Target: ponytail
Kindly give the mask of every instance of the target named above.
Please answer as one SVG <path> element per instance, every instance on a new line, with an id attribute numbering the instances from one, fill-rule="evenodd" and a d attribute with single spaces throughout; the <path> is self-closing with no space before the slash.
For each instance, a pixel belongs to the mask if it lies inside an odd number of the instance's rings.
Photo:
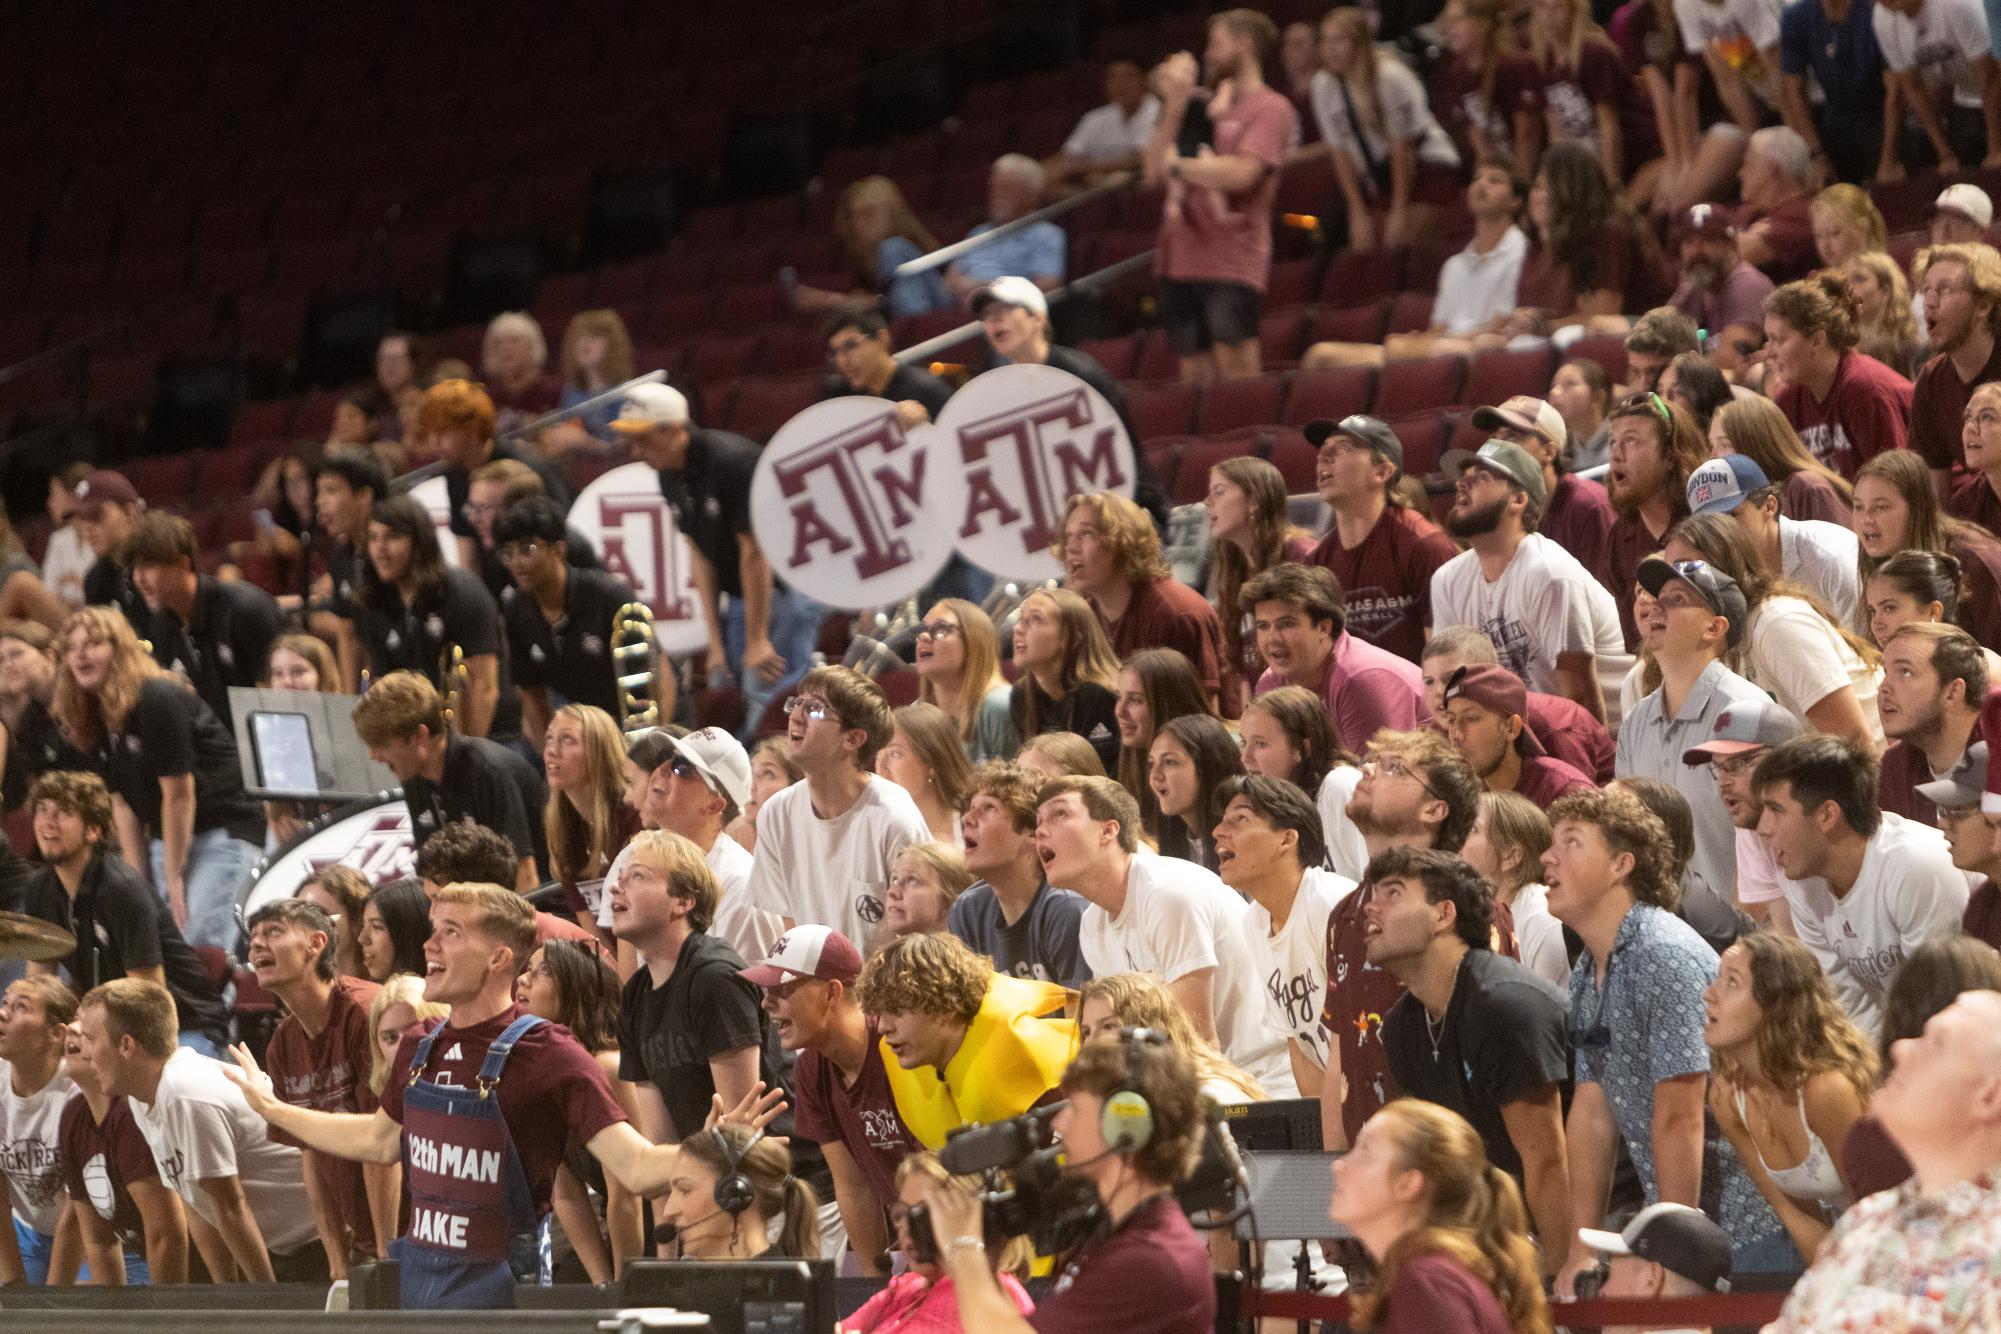
<path id="1" fill-rule="evenodd" d="M 789 1173 L 777 1187 L 782 1197 L 783 1225 L 776 1243 L 776 1249 L 787 1257 L 813 1258 L 821 1254 L 817 1199 L 811 1187 Z"/>

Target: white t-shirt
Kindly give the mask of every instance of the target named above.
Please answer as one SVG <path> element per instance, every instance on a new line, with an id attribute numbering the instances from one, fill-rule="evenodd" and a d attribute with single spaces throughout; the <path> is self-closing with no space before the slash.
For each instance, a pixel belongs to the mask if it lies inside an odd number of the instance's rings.
<path id="1" fill-rule="evenodd" d="M 749 963 L 756 963 L 768 957 L 774 944 L 783 932 L 783 923 L 779 916 L 753 906 L 748 899 L 748 886 L 754 863 L 753 855 L 725 833 L 719 833 L 705 860 L 719 883 L 722 893 L 709 933 L 723 938 Z"/>
<path id="2" fill-rule="evenodd" d="M 1203 968 L 1215 969 L 1212 986 L 1213 1018 L 1221 1049 L 1231 1061 L 1252 1075 L 1274 1098 L 1298 1096 L 1282 1032 L 1270 1025 L 1261 993 L 1263 974 L 1250 944 L 1253 933 L 1244 900 L 1207 869 L 1182 859 L 1161 857 L 1143 849 L 1131 859 L 1123 908 L 1116 918 L 1094 903 L 1084 908 L 1077 935 L 1086 962 L 1096 977 L 1133 970 L 1153 973 L 1169 984 Z"/>
<path id="3" fill-rule="evenodd" d="M 1511 224 L 1493 250 L 1481 255 L 1472 243 L 1447 260 L 1441 270 L 1431 317 L 1432 323 L 1455 335 L 1468 335 L 1485 329 L 1495 318 L 1510 315 L 1516 308 L 1519 279 L 1528 244 L 1524 232 Z"/>
<path id="4" fill-rule="evenodd" d="M 1458 152 L 1431 111 L 1424 86 L 1416 74 L 1400 60 L 1386 54 L 1377 60 L 1380 133 L 1361 128 L 1361 108 L 1355 105 L 1351 119 L 1348 86 L 1324 68 L 1312 76 L 1309 99 L 1324 142 L 1348 158 L 1365 193 L 1375 190 L 1376 180 L 1369 165 L 1372 160 L 1387 177 L 1394 144 L 1415 139 L 1417 163 L 1458 168 Z"/>
<path id="5" fill-rule="evenodd" d="M 1574 556 L 1550 539 L 1537 533 L 1526 535 L 1498 579 L 1488 581 L 1475 551 L 1464 551 L 1433 572 L 1430 589 L 1432 627 L 1469 626 L 1483 631 L 1493 642 L 1501 664 L 1523 679 L 1531 691 L 1561 694 L 1556 669 L 1558 656 L 1569 652 L 1594 654 L 1600 673 L 1617 672 L 1610 679 L 1617 682 L 1631 665 L 1612 594 Z"/>
<path id="6" fill-rule="evenodd" d="M 1340 765 L 1328 771 L 1320 787 L 1316 802 L 1320 815 L 1331 868 L 1336 874 L 1359 882 L 1362 877 L 1369 859 L 1366 841 L 1345 810 L 1359 785 L 1361 770 L 1352 766 Z"/>
<path id="7" fill-rule="evenodd" d="M 814 814 L 810 785 L 802 780 L 776 794 L 759 810 L 753 867 L 748 882 L 747 903 L 795 921 L 832 926 L 846 936 L 866 955 L 890 941 L 891 933 L 884 923 L 884 899 L 892 860 L 906 845 L 930 840 L 930 832 L 918 807 L 903 787 L 871 774 L 860 796 L 846 812 L 827 821 Z"/>
<path id="8" fill-rule="evenodd" d="M 188 1207 L 213 1226 L 217 1221 L 213 1206 L 199 1181 L 237 1176 L 270 1253 L 286 1256 L 316 1239 L 317 1230 L 305 1192 L 301 1151 L 270 1139 L 266 1122 L 248 1107 L 241 1091 L 227 1078 L 219 1062 L 182 1047 L 167 1061 L 151 1105 L 129 1098 L 135 1122 L 152 1151 L 163 1184 L 179 1194 Z"/>
<path id="9" fill-rule="evenodd" d="M 1572 971 L 1561 924 L 1547 907 L 1547 887 L 1539 883 L 1530 883 L 1521 887 L 1510 905 L 1522 964 L 1567 992 Z"/>
<path id="10" fill-rule="evenodd" d="M 1870 839 L 1857 881 L 1845 896 L 1835 897 L 1825 879 L 1780 880 L 1798 938 L 1816 955 L 1849 1016 L 1872 1037 L 1880 1033 L 1889 982 L 1910 951 L 1924 941 L 1958 932 L 1969 895 L 1968 877 L 1954 866 L 1943 833 L 1886 811 L 1877 834 Z"/>
<path id="11" fill-rule="evenodd" d="M 1675 0 L 1673 8 L 1688 53 L 1693 56 L 1714 55 L 1723 66 L 1737 70 L 1756 95 L 1769 105 L 1776 105 L 1776 70 L 1767 65 L 1761 53 L 1777 45 L 1780 38 L 1781 0 L 1727 0 L 1717 5 L 1704 0 Z"/>
<path id="12" fill-rule="evenodd" d="M 1783 577 L 1810 589 L 1842 624 L 1856 624 L 1859 601 L 1858 583 L 1859 543 L 1852 529 L 1826 521 L 1796 520 L 1778 516 Z"/>
<path id="13" fill-rule="evenodd" d="M 1085 112 L 1062 146 L 1063 155 L 1090 161 L 1113 160 L 1143 152 L 1160 112 L 1160 103 L 1154 95 L 1148 93 L 1130 120 L 1116 103 L 1109 103 Z"/>
<path id="14" fill-rule="evenodd" d="M 1270 913 L 1253 899 L 1246 906 L 1251 949 L 1263 984 L 1268 1023 L 1298 1043 L 1311 1060 L 1324 1070 L 1329 1058 L 1329 1038 L 1321 1019 L 1326 987 L 1326 938 L 1328 918 L 1336 903 L 1357 887 L 1356 880 L 1319 869 L 1306 869 L 1284 927 L 1274 936 Z"/>
<path id="15" fill-rule="evenodd" d="M 1752 830 L 1735 828 L 1735 844 L 1737 873 L 1736 896 L 1739 905 L 1776 901 L 1785 897 L 1783 880 L 1767 844 Z"/>
<path id="16" fill-rule="evenodd" d="M 1774 697 L 1775 701 L 1804 722 L 1810 708 L 1843 686 L 1851 687 L 1866 722 L 1880 747 L 1883 740 L 1876 699 L 1881 670 L 1867 665 L 1833 625 L 1798 597 L 1767 597 L 1751 615 L 1743 637 L 1741 674 Z"/>
<path id="17" fill-rule="evenodd" d="M 96 559 L 95 554 L 82 539 L 73 523 L 54 531 L 49 538 L 41 564 L 42 578 L 51 591 L 64 601 L 74 606 L 81 606 L 84 601 L 83 581 Z"/>
<path id="18" fill-rule="evenodd" d="M 60 1152 L 60 1118 L 67 1103 L 79 1090 L 61 1066 L 43 1088 L 25 1098 L 14 1093 L 12 1065 L 0 1060 L 0 1171 L 4 1171 L 11 1194 L 14 1215 L 39 1234 L 54 1235 L 66 1200 Z"/>
<path id="19" fill-rule="evenodd" d="M 1982 0 L 1923 0 L 1923 7 L 1915 17 L 1907 17 L 1879 4 L 1872 11 L 1872 23 L 1885 64 L 1891 71 L 1914 73 L 1920 84 L 1933 90 L 1950 82 L 1954 104 L 1976 110 L 1982 106 L 1982 80 L 1973 62 L 1991 54 L 1989 27 Z"/>

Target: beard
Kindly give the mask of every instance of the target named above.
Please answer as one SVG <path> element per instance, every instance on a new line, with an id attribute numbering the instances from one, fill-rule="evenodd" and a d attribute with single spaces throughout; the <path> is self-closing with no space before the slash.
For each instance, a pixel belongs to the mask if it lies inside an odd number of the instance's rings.
<path id="1" fill-rule="evenodd" d="M 1504 497 L 1484 507 L 1463 511 L 1456 508 L 1448 514 L 1445 525 L 1449 534 L 1456 538 L 1469 539 L 1490 534 L 1496 530 L 1509 499 Z"/>
<path id="2" fill-rule="evenodd" d="M 1635 515 L 1652 499 L 1663 490 L 1663 485 L 1636 484 L 1630 481 L 1622 484 L 1607 475 L 1606 484 L 1608 497 L 1615 511 L 1622 515 Z"/>

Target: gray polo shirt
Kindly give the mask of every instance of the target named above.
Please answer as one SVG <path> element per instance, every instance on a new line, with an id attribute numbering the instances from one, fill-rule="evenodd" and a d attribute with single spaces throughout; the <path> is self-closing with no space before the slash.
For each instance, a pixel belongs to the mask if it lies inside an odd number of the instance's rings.
<path id="1" fill-rule="evenodd" d="M 1680 915 L 1710 942 L 1735 937 L 1741 924 L 1731 896 L 1735 883 L 1735 829 L 1718 794 L 1709 765 L 1691 766 L 1682 763 L 1683 752 L 1710 739 L 1716 718 L 1735 702 L 1768 699 L 1764 691 L 1717 660 L 1703 669 L 1675 717 L 1666 716 L 1663 690 L 1657 689 L 1637 703 L 1620 725 L 1615 766 L 1618 775 L 1650 778 L 1672 785 L 1689 801 L 1693 813 L 1696 845 L 1691 864 L 1709 888 L 1708 894 L 1693 893 L 1680 905 Z"/>

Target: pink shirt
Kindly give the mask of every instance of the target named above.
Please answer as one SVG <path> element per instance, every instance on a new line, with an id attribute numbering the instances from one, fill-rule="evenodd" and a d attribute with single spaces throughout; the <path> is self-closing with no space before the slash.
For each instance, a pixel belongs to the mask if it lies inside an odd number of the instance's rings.
<path id="1" fill-rule="evenodd" d="M 1338 740 L 1346 748 L 1358 755 L 1366 750 L 1369 740 L 1381 729 L 1408 731 L 1431 719 L 1424 695 L 1421 671 L 1417 665 L 1344 632 L 1335 639 L 1320 688 Z M 1288 682 L 1269 668 L 1260 678 L 1254 693 L 1261 695 Z"/>
<path id="2" fill-rule="evenodd" d="M 913 1271 L 895 1276 L 851 1316 L 837 1325 L 839 1334 L 961 1334 L 961 1325 L 952 1278 L 942 1277 L 934 1284 Z M 1034 1302 L 1011 1274 L 997 1274 L 999 1285 L 1022 1316 L 1033 1313 Z"/>
<path id="3" fill-rule="evenodd" d="M 1267 166 L 1256 185 L 1236 195 L 1176 180 L 1169 182 L 1158 237 L 1157 273 L 1167 279 L 1236 282 L 1263 292 L 1268 279 L 1272 247 L 1271 216 L 1285 154 L 1298 138 L 1298 115 L 1290 100 L 1266 86 L 1234 97 L 1228 110 L 1214 120 L 1214 153 L 1220 156 L 1240 155 L 1257 159 Z"/>

